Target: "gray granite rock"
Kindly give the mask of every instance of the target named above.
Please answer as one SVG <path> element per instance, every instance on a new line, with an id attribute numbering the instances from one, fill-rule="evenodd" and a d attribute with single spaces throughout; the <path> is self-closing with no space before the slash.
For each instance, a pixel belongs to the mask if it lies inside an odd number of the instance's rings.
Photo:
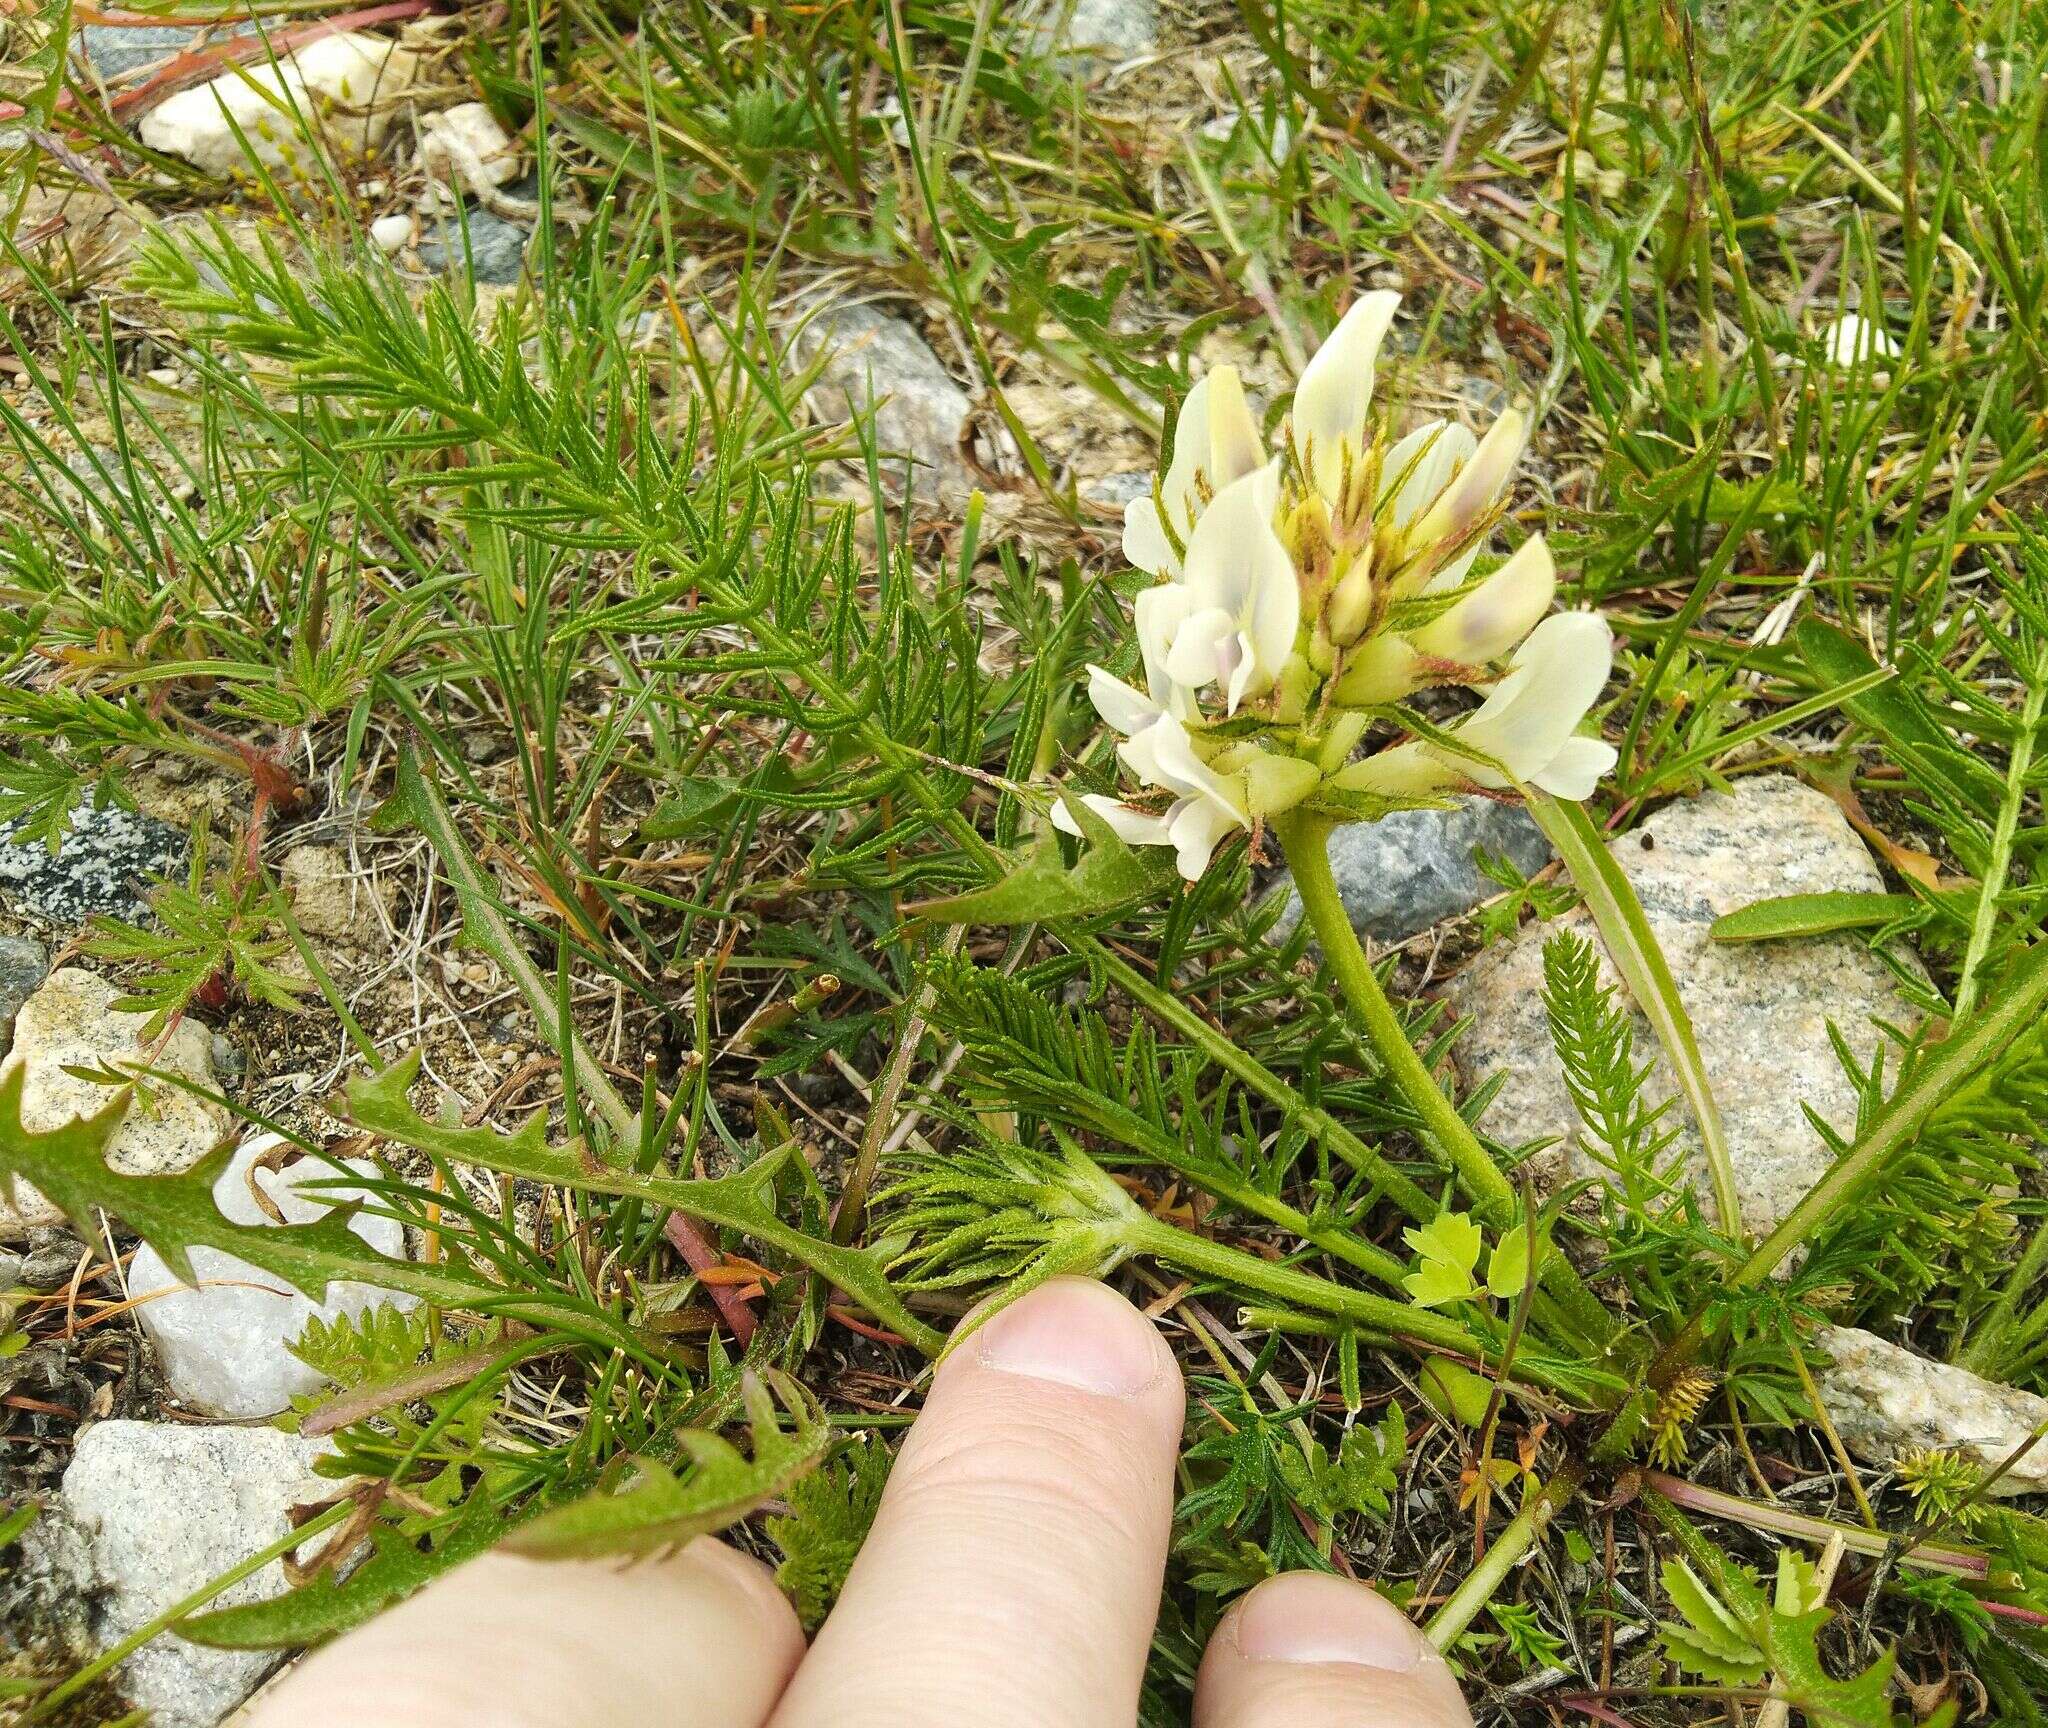
<path id="1" fill-rule="evenodd" d="M 1475 860 L 1476 848 L 1510 861 L 1526 876 L 1548 864 L 1552 848 L 1523 807 L 1469 796 L 1446 808 L 1396 812 L 1377 822 L 1348 824 L 1334 831 L 1329 848 L 1332 870 L 1351 921 L 1359 932 L 1381 942 L 1402 941 L 1447 918 L 1466 912 L 1504 889 L 1480 871 Z M 1301 902 L 1284 872 L 1277 890 L 1287 897 L 1278 929 L 1290 931 L 1301 915 Z"/>
<path id="2" fill-rule="evenodd" d="M 15 840 L 12 825 L 0 824 L 0 897 L 38 920 L 74 928 L 98 913 L 136 920 L 148 911 L 144 893 L 151 875 L 174 875 L 184 870 L 189 841 L 182 831 L 146 815 L 110 806 L 97 809 L 87 802 L 73 810 L 71 827 L 54 855 L 38 840 Z"/>
<path id="3" fill-rule="evenodd" d="M 415 248 L 423 266 L 444 274 L 461 275 L 468 263 L 478 284 L 507 286 L 518 283 L 525 268 L 527 248 L 533 236 L 533 224 L 501 214 L 482 204 L 470 202 L 462 214 L 445 207 L 435 215 L 421 214 L 422 237 Z M 538 180 L 531 176 L 504 189 L 506 198 L 529 203 L 538 197 Z M 468 252 L 463 243 L 466 220 Z"/>
<path id="4" fill-rule="evenodd" d="M 133 1075 L 145 1067 L 218 1092 L 209 1031 L 193 1018 L 182 1020 L 152 1057 L 141 1038 L 147 1016 L 115 1007 L 122 992 L 112 983 L 82 968 L 62 967 L 29 997 L 17 1016 L 13 1049 L 0 1064 L 0 1075 L 23 1070 L 22 1116 L 28 1129 L 44 1132 L 106 1107 L 117 1091 L 80 1073 L 112 1070 Z M 111 1166 L 128 1174 L 161 1174 L 189 1169 L 225 1131 L 229 1119 L 220 1107 L 165 1079 L 136 1082 L 125 1116 L 109 1141 L 107 1156 Z M 60 1211 L 26 1182 L 19 1182 L 11 1205 L 0 1187 L 0 1240 L 18 1237 L 31 1228 L 62 1223 Z"/>
<path id="5" fill-rule="evenodd" d="M 82 1567 L 93 1604 L 93 1633 L 101 1649 L 113 1646 L 207 1583 L 288 1533 L 291 1508 L 332 1491 L 311 1470 L 326 1445 L 265 1428 L 209 1427 L 116 1420 L 97 1423 L 82 1433 L 63 1479 L 63 1515 L 83 1542 Z M 117 1670 L 117 1683 L 157 1728 L 215 1728 L 282 1659 L 281 1652 L 215 1650 L 167 1634 L 148 1641 Z M 288 1586 L 281 1561 L 273 1561 L 214 1599 L 213 1607 L 235 1606 L 276 1596 Z"/>
<path id="6" fill-rule="evenodd" d="M 11 1046 L 15 1020 L 19 1010 L 47 975 L 48 955 L 41 944 L 28 937 L 0 937 L 0 1056 L 4 1056 Z"/>
<path id="7" fill-rule="evenodd" d="M 1984 1379 L 1962 1368 L 1926 1359 L 1904 1347 L 1857 1328 L 1824 1328 L 1815 1339 L 1831 1362 L 1815 1379 L 1821 1400 L 1848 1450 L 1869 1462 L 1889 1466 L 1919 1451 L 1934 1449 L 1963 1454 L 1988 1472 L 2000 1465 L 2048 1421 L 2048 1398 Z M 2048 1446 L 2035 1446 L 1992 1484 L 1988 1492 L 1996 1497 L 2048 1492 Z"/>
<path id="8" fill-rule="evenodd" d="M 336 1280 L 319 1303 L 277 1278 L 217 1249 L 197 1245 L 189 1251 L 196 1286 L 184 1288 L 156 1250 L 145 1243 L 137 1249 L 128 1275 L 128 1293 L 154 1343 L 170 1389 L 184 1406 L 204 1413 L 233 1418 L 264 1418 L 285 1410 L 293 1397 L 318 1390 L 325 1378 L 290 1353 L 289 1347 L 315 1316 L 326 1323 L 385 1303 L 410 1308 L 418 1299 L 357 1282 Z M 230 1221 L 261 1228 L 274 1224 L 250 1190 L 257 1183 L 289 1224 L 312 1222 L 346 1199 L 368 1197 L 362 1188 L 324 1188 L 338 1173 L 319 1159 L 304 1158 L 280 1170 L 257 1169 L 259 1161 L 287 1142 L 277 1135 L 263 1133 L 241 1145 L 214 1187 L 215 1202 Z M 404 1256 L 404 1229 L 397 1220 L 362 1212 L 350 1222 L 350 1230 L 388 1258 Z M 365 1177 L 377 1173 L 367 1161 L 350 1161 L 348 1167 Z"/>
<path id="9" fill-rule="evenodd" d="M 195 43 L 213 43 L 249 33 L 255 26 L 245 23 L 208 29 L 191 24 L 131 27 L 88 24 L 80 30 L 75 47 L 99 78 L 111 83 L 145 67 L 167 61 L 192 48 Z"/>
<path id="10" fill-rule="evenodd" d="M 1149 471 L 1133 470 L 1100 476 L 1081 484 L 1077 490 L 1084 501 L 1120 510 L 1132 499 L 1150 493 L 1153 476 Z"/>
<path id="11" fill-rule="evenodd" d="M 1730 794 L 1710 793 L 1668 805 L 1612 844 L 1611 853 L 1632 882 L 1686 1005 L 1729 1140 L 1744 1223 L 1753 1234 L 1769 1231 L 1832 1162 L 1826 1146 L 1801 1113 L 1804 1103 L 1842 1133 L 1853 1131 L 1858 1097 L 1829 1043 L 1832 1019 L 1859 1060 L 1867 1063 L 1881 1039 L 1874 1018 L 1905 1026 L 1916 1017 L 1883 963 L 1852 934 L 1777 942 L 1717 944 L 1707 934 L 1716 918 L 1763 898 L 1801 892 L 1881 889 L 1882 879 L 1868 852 L 1831 800 L 1787 775 L 1747 777 Z M 1475 1022 L 1457 1045 L 1456 1061 L 1470 1084 L 1499 1072 L 1506 1080 L 1481 1126 L 1510 1144 L 1552 1137 L 1562 1142 L 1534 1160 L 1536 1179 L 1548 1185 L 1602 1174 L 1577 1141 L 1580 1127 L 1550 1041 L 1543 1000 L 1542 946 L 1560 928 L 1595 939 L 1589 915 L 1581 908 L 1554 922 L 1526 925 L 1514 939 L 1483 953 L 1450 984 L 1450 1004 Z M 1650 1093 L 1668 1097 L 1677 1089 L 1648 1022 L 1635 1015 L 1636 1058 L 1657 1060 Z M 1674 1111 L 1695 1154 L 1694 1179 L 1702 1195 L 1708 1188 L 1690 1120 L 1681 1102 Z M 1603 952 L 1602 981 L 1616 982 Z"/>
<path id="12" fill-rule="evenodd" d="M 870 421 L 885 473 L 900 480 L 905 456 L 914 463 L 913 487 L 916 495 L 948 505 L 963 502 L 974 481 L 960 454 L 971 403 L 915 328 L 864 304 L 845 304 L 801 311 L 803 321 L 792 338 L 796 361 L 805 368 L 825 356 L 808 396 L 817 412 L 830 421 Z"/>

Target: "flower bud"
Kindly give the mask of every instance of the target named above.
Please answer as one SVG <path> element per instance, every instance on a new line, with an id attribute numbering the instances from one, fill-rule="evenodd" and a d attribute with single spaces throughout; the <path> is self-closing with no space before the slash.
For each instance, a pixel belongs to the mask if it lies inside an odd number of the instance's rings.
<path id="1" fill-rule="evenodd" d="M 1428 624 L 1409 633 L 1409 640 L 1421 655 L 1468 665 L 1479 665 L 1499 658 L 1519 644 L 1548 611 L 1556 586 L 1555 567 L 1541 534 L 1532 537 L 1471 593 Z"/>
<path id="2" fill-rule="evenodd" d="M 1324 611 L 1323 625 L 1329 639 L 1338 648 L 1349 647 L 1363 635 L 1371 622 L 1376 596 L 1371 557 L 1362 552 L 1334 585 Z"/>

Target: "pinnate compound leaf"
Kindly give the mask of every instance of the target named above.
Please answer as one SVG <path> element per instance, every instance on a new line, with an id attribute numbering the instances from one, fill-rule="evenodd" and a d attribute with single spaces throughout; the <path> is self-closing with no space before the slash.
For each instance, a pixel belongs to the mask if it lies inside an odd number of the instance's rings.
<path id="1" fill-rule="evenodd" d="M 813 1238 L 785 1221 L 775 1209 L 774 1180 L 796 1148 L 793 1140 L 732 1174 L 708 1180 L 640 1173 L 604 1162 L 580 1138 L 558 1148 L 546 1140 L 542 1116 L 537 1113 L 512 1134 L 427 1119 L 413 1105 L 409 1094 L 420 1063 L 416 1051 L 378 1074 L 353 1081 L 348 1089 L 351 1119 L 367 1130 L 453 1162 L 574 1190 L 638 1199 L 654 1208 L 681 1212 L 714 1225 L 737 1230 L 785 1253 L 857 1300 L 878 1319 L 928 1355 L 936 1355 L 944 1339 L 907 1309 L 874 1253 Z"/>
<path id="2" fill-rule="evenodd" d="M 1684 1626 L 1676 1629 L 1680 1639 L 1694 1654 L 1708 1655 L 1725 1670 L 1738 1670 L 1748 1678 L 1736 1678 L 1728 1673 L 1707 1676 L 1732 1684 L 1750 1684 L 1764 1672 L 1765 1654 L 1750 1629 L 1681 1558 L 1664 1563 L 1660 1574 L 1668 1597 L 1684 1618 Z M 1667 1625 L 1667 1644 L 1673 1629 Z"/>
<path id="3" fill-rule="evenodd" d="M 1528 1285 L 1530 1270 L 1529 1235 L 1527 1224 L 1517 1224 L 1504 1231 L 1489 1258 L 1486 1283 L 1489 1293 L 1505 1300 L 1519 1296 Z"/>
<path id="4" fill-rule="evenodd" d="M 282 1649 L 315 1644 L 359 1626 L 454 1567 L 491 1549 L 539 1503 L 509 1511 L 494 1505 L 487 1494 L 475 1494 L 435 1543 L 424 1548 L 396 1524 L 381 1521 L 371 1529 L 372 1552 L 343 1579 L 330 1571 L 301 1586 L 270 1599 L 197 1615 L 177 1623 L 178 1636 L 207 1646 L 232 1649 Z"/>

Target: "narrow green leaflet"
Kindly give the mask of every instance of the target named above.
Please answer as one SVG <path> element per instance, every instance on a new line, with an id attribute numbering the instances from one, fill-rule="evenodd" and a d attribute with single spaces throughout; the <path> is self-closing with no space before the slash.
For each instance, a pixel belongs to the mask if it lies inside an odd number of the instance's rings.
<path id="1" fill-rule="evenodd" d="M 1716 920 L 1709 933 L 1715 942 L 1740 943 L 1810 936 L 1854 929 L 1873 928 L 1913 916 L 1923 904 L 1914 895 L 1900 893 L 1837 891 L 1780 896 L 1754 902 Z"/>
<path id="2" fill-rule="evenodd" d="M 680 1476 L 659 1460 L 641 1457 L 620 1460 L 633 1477 L 622 1491 L 603 1485 L 573 1503 L 550 1510 L 513 1532 L 504 1546 L 537 1559 L 565 1559 L 667 1551 L 695 1537 L 727 1527 L 786 1490 L 823 1460 L 833 1443 L 832 1431 L 794 1382 L 778 1374 L 774 1379 L 794 1422 L 786 1432 L 763 1377 L 749 1372 L 741 1384 L 749 1417 L 751 1458 L 713 1431 L 686 1428 L 675 1436 L 690 1465 Z"/>
<path id="3" fill-rule="evenodd" d="M 1156 896 L 1176 877 L 1170 853 L 1164 848 L 1134 849 L 1121 840 L 1101 817 L 1074 798 L 1067 803 L 1085 833 L 1082 854 L 1071 867 L 1064 861 L 1059 842 L 1049 834 L 1013 857 L 1011 867 L 991 886 L 920 904 L 910 910 L 932 923 L 1007 926 L 1100 916 Z"/>
<path id="4" fill-rule="evenodd" d="M 356 1080 L 348 1088 L 351 1119 L 367 1130 L 452 1161 L 580 1191 L 627 1197 L 740 1231 L 787 1254 L 846 1293 L 927 1355 L 937 1355 L 943 1336 L 916 1318 L 899 1298 L 874 1254 L 812 1238 L 781 1219 L 775 1207 L 773 1181 L 795 1147 L 792 1142 L 729 1176 L 703 1180 L 639 1174 L 604 1162 L 580 1139 L 558 1148 L 546 1142 L 542 1117 L 536 1113 L 514 1134 L 427 1120 L 412 1104 L 409 1095 L 420 1062 L 416 1051 L 377 1075 Z"/>
<path id="5" fill-rule="evenodd" d="M 1739 1240 L 1743 1233 L 1730 1149 L 1687 1013 L 1664 957 L 1626 875 L 1613 858 L 1594 823 L 1581 806 L 1532 791 L 1527 806 L 1580 888 L 1608 953 L 1634 999 L 1655 1030 L 1697 1124 L 1712 1181 L 1717 1219 L 1724 1233 Z"/>
<path id="6" fill-rule="evenodd" d="M 2005 791 L 2001 777 L 1980 759 L 1959 747 L 1918 697 L 1895 680 L 1851 697 L 1844 706 L 1853 718 L 1871 730 L 1922 779 L 1988 820 L 1995 815 Z M 1835 626 L 1809 616 L 1794 627 L 1793 642 L 1799 654 L 1822 688 L 1833 688 L 1865 678 L 1878 664 L 1860 642 Z"/>

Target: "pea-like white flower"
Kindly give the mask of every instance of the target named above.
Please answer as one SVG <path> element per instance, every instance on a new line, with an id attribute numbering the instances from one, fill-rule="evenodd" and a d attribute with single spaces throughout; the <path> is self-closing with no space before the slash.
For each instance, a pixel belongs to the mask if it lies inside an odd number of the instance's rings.
<path id="1" fill-rule="evenodd" d="M 1217 685 L 1229 714 L 1234 714 L 1244 699 L 1273 687 L 1293 651 L 1300 622 L 1300 592 L 1293 561 L 1272 525 L 1280 487 L 1278 462 L 1248 473 L 1218 494 L 1201 516 L 1188 543 L 1182 579 L 1140 597 L 1148 609 L 1140 630 L 1151 630 L 1166 644 L 1164 671 L 1173 684 L 1194 692 Z"/>
<path id="2" fill-rule="evenodd" d="M 1592 612 L 1571 612 L 1551 616 L 1538 625 L 1511 658 L 1508 671 L 1483 702 L 1452 734 L 1459 743 L 1502 765 L 1507 772 L 1420 738 L 1351 765 L 1334 777 L 1338 785 L 1387 797 L 1426 796 L 1465 784 L 1503 792 L 1519 781 L 1571 800 L 1585 799 L 1616 760 L 1616 751 L 1602 740 L 1578 735 L 1577 729 L 1598 697 L 1612 668 L 1612 639 L 1605 621 Z"/>
<path id="3" fill-rule="evenodd" d="M 1511 408 L 1502 413 L 1475 446 L 1461 427 L 1431 448 L 1427 461 L 1415 466 L 1433 484 L 1415 487 L 1415 514 L 1404 519 L 1398 506 L 1410 500 L 1397 497 L 1390 553 L 1384 560 L 1385 578 L 1394 596 L 1462 584 L 1476 556 L 1527 441 L 1527 422 L 1521 413 Z M 1452 469 L 1440 485 L 1432 482 L 1445 465 Z"/>
<path id="4" fill-rule="evenodd" d="M 1378 354 L 1399 305 L 1400 295 L 1387 290 L 1362 295 L 1305 367 L 1296 391 L 1291 418 L 1294 446 L 1310 483 L 1337 522 L 1354 517 L 1361 503 L 1369 510 L 1373 499 L 1360 493 L 1369 483 L 1367 456 L 1374 443 L 1371 409 Z"/>
<path id="5" fill-rule="evenodd" d="M 1250 829 L 1302 801 L 1323 779 L 1313 762 L 1263 750 L 1249 740 L 1221 747 L 1213 760 L 1205 761 L 1196 737 L 1170 718 L 1148 726 L 1140 738 L 1129 739 L 1118 754 L 1145 785 L 1173 794 L 1163 811 L 1150 812 L 1099 794 L 1082 794 L 1081 801 L 1128 844 L 1172 846 L 1180 875 L 1196 882 L 1207 869 L 1215 847 L 1234 832 Z M 1062 832 L 1079 836 L 1081 829 L 1063 797 L 1053 805 L 1052 824 Z"/>
<path id="6" fill-rule="evenodd" d="M 1131 562 L 1161 579 L 1134 602 L 1143 689 L 1091 666 L 1090 697 L 1115 736 L 1118 765 L 1136 789 L 1131 799 L 1067 794 L 1052 806 L 1055 827 L 1083 837 L 1108 829 L 1128 844 L 1172 847 L 1181 875 L 1198 879 L 1223 839 L 1303 807 L 1325 816 L 1356 817 L 1362 792 L 1390 807 L 1415 807 L 1460 787 L 1505 793 L 1532 786 L 1564 798 L 1586 798 L 1617 754 L 1596 736 L 1578 735 L 1612 668 L 1612 638 L 1597 614 L 1550 615 L 1558 573 L 1539 533 L 1479 580 L 1470 575 L 1496 524 L 1529 428 L 1520 412 L 1506 411 L 1482 437 L 1441 419 L 1395 440 L 1371 403 L 1379 354 L 1399 302 L 1392 293 L 1363 296 L 1303 372 L 1280 455 L 1269 459 L 1234 369 L 1218 366 L 1191 391 L 1177 420 L 1173 459 L 1150 493 L 1126 510 L 1125 551 Z M 1377 719 L 1419 688 L 1472 685 L 1484 699 L 1462 722 L 1346 765 Z"/>
<path id="7" fill-rule="evenodd" d="M 1149 812 L 1098 794 L 1083 795 L 1082 801 L 1128 844 L 1173 846 L 1179 873 L 1192 882 L 1205 871 L 1215 846 L 1231 832 L 1253 826 L 1243 774 L 1217 773 L 1202 759 L 1184 725 L 1100 669 L 1091 669 L 1091 693 L 1106 721 L 1119 730 L 1128 721 L 1136 725 L 1118 746 L 1118 757 L 1142 786 L 1172 793 L 1172 801 L 1162 812 Z M 1061 798 L 1052 809 L 1054 827 L 1079 836 L 1081 828 Z"/>
<path id="8" fill-rule="evenodd" d="M 1251 415 L 1236 368 L 1220 364 L 1193 385 L 1185 399 L 1176 423 L 1173 458 L 1154 495 L 1149 493 L 1131 500 L 1125 511 L 1123 554 L 1134 567 L 1156 576 L 1178 576 L 1194 530 L 1211 500 L 1267 460 L 1257 424 Z"/>

